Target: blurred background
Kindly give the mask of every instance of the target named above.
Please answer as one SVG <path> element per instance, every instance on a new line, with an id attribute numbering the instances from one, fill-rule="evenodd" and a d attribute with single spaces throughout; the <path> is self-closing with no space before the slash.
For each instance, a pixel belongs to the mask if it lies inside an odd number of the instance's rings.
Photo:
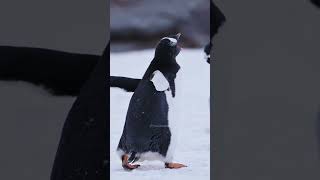
<path id="1" fill-rule="evenodd" d="M 209 0 L 147 0 L 110 0 L 110 12 L 111 44 L 111 51 L 122 51 L 135 50 L 155 47 L 156 42 L 158 42 L 160 38 L 168 35 L 168 33 L 173 33 L 182 32 L 182 47 L 197 48 L 202 47 L 209 41 L 210 27 L 210 16 Z"/>
<path id="2" fill-rule="evenodd" d="M 211 157 L 214 162 L 213 179 L 220 179 L 241 180 L 245 179 L 282 180 L 286 179 L 295 180 L 307 179 L 312 180 L 318 180 L 320 176 L 319 165 L 319 149 L 316 129 L 320 100 L 320 88 L 319 84 L 320 70 L 319 50 L 320 36 L 320 9 L 316 7 L 308 0 L 266 0 L 262 1 L 252 0 L 215 0 L 216 4 L 224 13 L 227 19 L 226 23 L 215 38 L 215 63 L 212 67 L 214 87 L 212 93 L 215 105 L 212 109 L 214 134 L 212 141 L 216 149 Z"/>

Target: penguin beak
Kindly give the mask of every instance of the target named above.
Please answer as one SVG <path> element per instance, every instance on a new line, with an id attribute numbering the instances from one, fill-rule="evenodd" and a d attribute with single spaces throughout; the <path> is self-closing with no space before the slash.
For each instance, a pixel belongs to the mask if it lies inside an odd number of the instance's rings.
<path id="1" fill-rule="evenodd" d="M 181 45 L 180 47 L 178 43 L 177 47 L 176 56 L 179 54 L 182 49 Z M 174 35 L 173 39 L 174 37 L 179 43 L 179 41 L 181 34 L 182 33 L 179 33 L 175 35 Z"/>
<path id="2" fill-rule="evenodd" d="M 179 41 L 181 34 L 182 33 L 179 33 L 173 36 L 173 38 L 174 38 L 178 41 Z"/>

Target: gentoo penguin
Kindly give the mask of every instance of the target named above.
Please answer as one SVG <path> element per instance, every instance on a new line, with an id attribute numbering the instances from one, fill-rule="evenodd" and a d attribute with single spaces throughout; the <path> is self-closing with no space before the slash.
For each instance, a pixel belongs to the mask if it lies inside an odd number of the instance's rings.
<path id="1" fill-rule="evenodd" d="M 180 34 L 162 38 L 156 46 L 155 55 L 133 95 L 130 101 L 127 113 L 123 132 L 118 145 L 117 151 L 122 161 L 122 165 L 124 169 L 131 170 L 139 167 L 141 165 L 133 164 L 134 162 L 146 160 L 159 160 L 164 162 L 166 168 L 175 169 L 185 167 L 185 165 L 177 163 L 173 163 L 174 138 L 172 128 L 172 123 L 178 119 L 173 119 L 175 113 L 173 106 L 175 102 L 176 92 L 176 83 L 175 81 L 180 67 L 176 61 L 176 57 L 182 49 L 177 45 L 181 34 Z"/>

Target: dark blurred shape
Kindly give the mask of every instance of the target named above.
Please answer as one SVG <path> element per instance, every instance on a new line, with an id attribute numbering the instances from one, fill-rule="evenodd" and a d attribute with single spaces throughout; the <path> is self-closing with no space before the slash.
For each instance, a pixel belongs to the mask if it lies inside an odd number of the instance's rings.
<path id="1" fill-rule="evenodd" d="M 210 5 L 210 37 L 211 39 L 217 34 L 219 29 L 223 24 L 226 20 L 225 16 L 224 15 L 219 8 L 215 5 L 213 1 L 209 1 L 211 2 Z"/>
<path id="2" fill-rule="evenodd" d="M 212 39 L 218 32 L 219 29 L 223 24 L 226 20 L 226 19 L 224 15 L 219 8 L 215 5 L 213 1 L 210 1 L 210 42 L 205 46 L 204 51 L 206 53 L 207 57 L 207 62 L 210 63 L 210 54 L 212 47 L 213 44 Z"/>
<path id="3" fill-rule="evenodd" d="M 320 153 L 320 105 L 318 105 L 318 111 L 316 119 L 316 127 L 315 131 L 317 132 L 317 140 L 318 150 L 317 148 L 318 152 L 318 156 L 320 160 L 320 155 L 319 157 Z"/>
<path id="4" fill-rule="evenodd" d="M 124 6 L 129 6 L 138 2 L 142 0 L 112 0 L 111 2 L 119 6 L 126 7 Z"/>
<path id="5" fill-rule="evenodd" d="M 320 0 L 311 0 L 311 2 L 315 5 L 320 8 Z"/>
<path id="6" fill-rule="evenodd" d="M 62 180 L 66 179 L 71 180 L 78 180 L 82 179 L 91 180 L 98 180 L 107 179 L 109 170 L 109 123 L 107 123 L 110 111 L 109 106 L 109 92 L 108 83 L 109 65 L 106 63 L 109 62 L 109 44 L 103 55 L 99 60 L 92 74 L 81 90 L 80 94 L 74 103 L 65 122 L 51 175 L 51 180 Z"/>
<path id="7" fill-rule="evenodd" d="M 212 44 L 211 41 L 204 47 L 204 51 L 206 55 L 206 59 L 209 64 L 210 64 L 210 55 L 211 57 L 210 53 L 212 48 Z"/>
<path id="8" fill-rule="evenodd" d="M 214 133 L 211 142 L 214 150 L 211 157 L 215 165 L 212 173 L 213 179 L 242 180 L 267 179 L 278 180 L 299 180 L 303 179 L 314 180 L 320 180 L 319 157 L 317 143 L 316 120 L 318 111 L 317 107 L 320 103 L 320 86 L 319 82 L 320 72 L 319 49 L 320 30 L 319 11 L 316 11 L 309 1 L 299 0 L 295 1 L 289 0 L 284 1 L 274 0 L 262 1 L 248 0 L 240 1 L 223 1 L 223 10 L 226 14 L 228 27 L 223 29 L 223 38 L 215 38 L 214 43 L 215 59 L 213 69 L 213 76 L 214 87 L 212 93 L 214 105 L 211 110 L 213 119 L 211 129 Z"/>
<path id="9" fill-rule="evenodd" d="M 16 80 L 26 81 L 38 85 L 42 85 L 55 95 L 78 95 L 80 89 L 91 73 L 97 62 L 100 56 L 83 54 L 77 54 L 37 48 L 18 47 L 0 46 L 0 79 L 9 81 Z"/>
<path id="10" fill-rule="evenodd" d="M 182 45 L 185 47 L 203 47 L 208 41 L 210 30 L 209 20 L 210 12 L 208 0 L 160 0 L 136 0 L 132 1 L 118 0 L 111 0 L 111 18 L 110 24 L 111 32 L 111 51 L 123 51 L 149 48 L 153 48 L 156 43 L 161 37 L 180 32 L 184 35 L 182 39 Z"/>
<path id="11" fill-rule="evenodd" d="M 76 96 L 78 95 L 83 84 L 88 79 L 100 56 L 93 55 L 79 54 L 45 49 L 35 48 L 20 47 L 0 46 L 0 80 L 13 81 L 24 81 L 32 83 L 36 85 L 44 86 L 48 90 L 55 95 L 67 95 Z M 129 92 L 133 92 L 139 83 L 139 80 L 130 78 L 110 76 L 110 87 L 116 87 L 121 88 Z"/>

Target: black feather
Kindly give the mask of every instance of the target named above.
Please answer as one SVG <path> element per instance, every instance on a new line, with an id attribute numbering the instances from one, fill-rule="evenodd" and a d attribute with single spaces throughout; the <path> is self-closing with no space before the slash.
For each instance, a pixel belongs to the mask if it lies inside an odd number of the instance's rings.
<path id="1" fill-rule="evenodd" d="M 53 50 L 38 48 L 18 47 L 4 46 L 0 46 L 0 80 L 9 81 L 25 81 L 36 85 L 40 85 L 46 88 L 50 92 L 55 95 L 66 95 L 77 96 L 79 93 L 81 88 L 93 70 L 101 56 L 84 54 L 71 53 Z M 131 78 L 110 76 L 110 87 L 116 87 L 121 88 L 129 92 L 133 92 L 136 88 L 140 80 Z"/>

